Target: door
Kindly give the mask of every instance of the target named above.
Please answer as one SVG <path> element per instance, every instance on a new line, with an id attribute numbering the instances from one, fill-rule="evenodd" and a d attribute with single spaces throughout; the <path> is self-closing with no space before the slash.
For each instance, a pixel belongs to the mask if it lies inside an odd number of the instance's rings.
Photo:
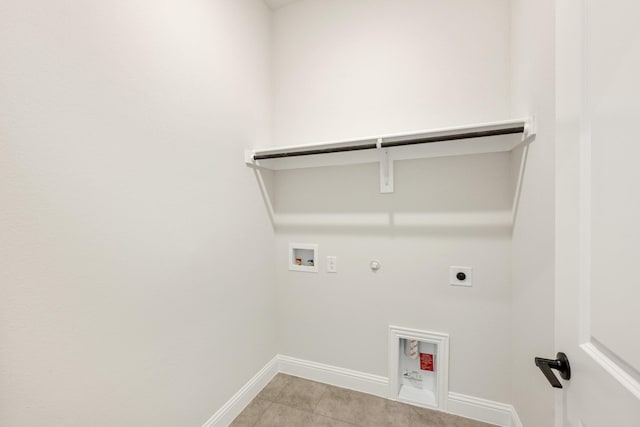
<path id="1" fill-rule="evenodd" d="M 557 32 L 556 237 L 556 347 L 566 353 L 571 364 L 572 378 L 556 396 L 556 426 L 573 427 L 640 427 L 640 24 L 640 4 L 635 0 L 563 0 L 557 2 Z"/>

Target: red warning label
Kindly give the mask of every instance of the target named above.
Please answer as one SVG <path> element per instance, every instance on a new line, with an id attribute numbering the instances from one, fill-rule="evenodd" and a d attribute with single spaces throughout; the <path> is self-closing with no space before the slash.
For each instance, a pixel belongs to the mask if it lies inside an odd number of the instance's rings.
<path id="1" fill-rule="evenodd" d="M 433 371 L 434 367 L 433 354 L 421 353 L 420 354 L 420 369 L 422 370 L 429 371 Z"/>

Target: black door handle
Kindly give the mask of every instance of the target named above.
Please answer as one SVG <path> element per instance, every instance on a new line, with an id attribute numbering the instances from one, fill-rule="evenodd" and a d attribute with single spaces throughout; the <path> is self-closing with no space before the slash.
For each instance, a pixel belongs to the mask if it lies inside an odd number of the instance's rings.
<path id="1" fill-rule="evenodd" d="M 571 371 L 569 362 L 565 353 L 558 352 L 555 360 L 535 357 L 535 364 L 542 372 L 554 388 L 563 388 L 563 386 L 551 370 L 552 369 L 558 370 L 563 379 L 568 380 L 571 378 Z"/>

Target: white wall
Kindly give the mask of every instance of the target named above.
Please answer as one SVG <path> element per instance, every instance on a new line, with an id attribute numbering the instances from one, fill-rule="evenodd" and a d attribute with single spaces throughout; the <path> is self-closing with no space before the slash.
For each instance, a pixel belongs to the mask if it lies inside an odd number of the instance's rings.
<path id="1" fill-rule="evenodd" d="M 283 220 L 277 234 L 276 264 L 278 273 L 280 353 L 380 375 L 387 375 L 387 326 L 392 324 L 451 333 L 450 390 L 509 403 L 511 352 L 510 259 L 510 232 L 507 227 L 484 228 L 473 225 L 487 214 L 509 211 L 511 206 L 510 157 L 504 154 L 396 162 L 395 194 L 379 194 L 377 164 L 283 171 L 275 174 L 275 212 Z M 278 145 L 321 141 L 503 119 L 509 117 L 509 5 L 507 1 L 341 0 L 305 0 L 277 10 L 274 16 L 274 143 Z M 319 274 L 287 271 L 288 242 L 319 243 Z M 474 288 L 451 287 L 448 283 L 450 265 L 474 266 Z M 421 226 L 397 225 L 364 226 L 368 218 L 388 218 L 390 223 L 409 214 L 426 223 Z M 447 228 L 428 224 L 433 214 L 464 214 L 466 219 Z M 338 274 L 325 273 L 326 255 L 338 256 Z M 382 269 L 374 275 L 367 266 L 373 257 L 382 261 Z"/>
<path id="2" fill-rule="evenodd" d="M 261 0 L 165 2 L 144 1 L 5 1 L 0 4 L 0 411 L 0 425 L 109 426 L 176 426 L 201 425 L 276 353 L 272 259 L 263 256 L 273 249 L 273 235 L 253 173 L 242 165 L 242 147 L 267 144 L 270 130 L 269 11 Z"/>
<path id="3" fill-rule="evenodd" d="M 470 0 L 304 0 L 274 11 L 274 144 L 281 145 L 339 139 L 504 119 L 509 113 L 509 0 L 474 1 Z"/>
<path id="4" fill-rule="evenodd" d="M 517 219 L 513 235 L 512 273 L 513 291 L 512 327 L 513 359 L 511 373 L 513 384 L 513 403 L 524 426 L 553 426 L 553 390 L 533 362 L 535 356 L 554 358 L 554 196 L 555 73 L 555 1 L 513 0 L 512 5 L 512 104 L 515 115 L 536 114 L 538 131 L 535 141 L 530 145 L 524 178 Z M 514 164 L 520 161 L 521 152 L 516 152 L 513 159 Z"/>

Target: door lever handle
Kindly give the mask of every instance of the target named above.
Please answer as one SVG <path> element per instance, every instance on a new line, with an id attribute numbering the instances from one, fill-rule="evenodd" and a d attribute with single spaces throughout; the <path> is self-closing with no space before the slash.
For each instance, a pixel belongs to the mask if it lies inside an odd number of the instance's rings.
<path id="1" fill-rule="evenodd" d="M 556 359 L 548 359 L 535 357 L 535 365 L 540 368 L 540 369 L 550 383 L 555 388 L 563 388 L 563 386 L 552 371 L 551 369 L 559 370 L 558 371 L 563 379 L 568 380 L 571 378 L 571 371 L 569 362 L 566 354 L 559 352 L 556 357 Z"/>

